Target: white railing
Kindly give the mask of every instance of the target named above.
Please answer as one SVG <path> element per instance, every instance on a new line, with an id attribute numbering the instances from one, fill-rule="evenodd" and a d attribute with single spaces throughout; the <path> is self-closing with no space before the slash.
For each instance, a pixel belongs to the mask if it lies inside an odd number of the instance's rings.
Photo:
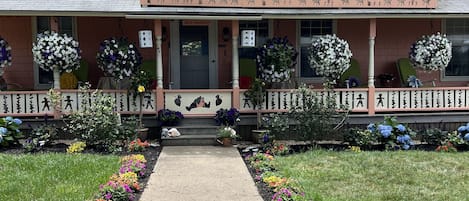
<path id="1" fill-rule="evenodd" d="M 345 105 L 349 109 L 354 112 L 366 112 L 368 108 L 368 93 L 367 89 L 360 89 L 338 89 L 333 92 L 329 92 L 322 90 L 314 90 L 315 94 L 320 97 L 335 96 L 337 104 Z M 303 104 L 303 100 L 300 94 L 296 90 L 286 89 L 280 89 L 278 90 L 267 90 L 265 97 L 267 97 L 265 102 L 261 106 L 262 112 L 283 112 L 288 111 L 291 107 L 295 105 L 299 105 Z M 254 108 L 251 102 L 248 97 L 244 96 L 244 92 L 247 90 L 242 90 L 240 94 L 240 112 L 255 112 L 256 108 Z"/>
<path id="2" fill-rule="evenodd" d="M 432 88 L 376 88 L 370 97 L 370 89 L 366 88 L 336 89 L 333 93 L 320 90 L 314 90 L 317 96 L 324 97 L 335 95 L 337 103 L 345 105 L 353 112 L 367 113 L 371 114 L 387 112 L 404 112 L 413 111 L 417 112 L 469 110 L 469 87 L 436 87 Z M 164 108 L 179 111 L 186 115 L 201 116 L 213 115 L 219 108 L 230 108 L 239 103 L 239 110 L 243 113 L 255 113 L 256 109 L 244 94 L 245 90 L 240 90 L 239 97 L 235 97 L 232 89 L 207 90 L 163 90 L 161 98 L 157 100 L 157 90 L 143 97 L 142 104 L 142 110 L 144 114 L 155 114 L 160 109 Z M 52 103 L 47 95 L 47 91 L 1 91 L 0 96 L 0 116 L 31 116 L 40 117 L 46 115 L 57 115 Z M 295 90 L 285 89 L 267 90 L 265 95 L 267 99 L 261 106 L 262 112 L 286 112 L 294 105 L 302 105 L 302 98 Z M 108 94 L 116 99 L 117 111 L 123 114 L 135 114 L 139 113 L 140 96 L 134 97 L 125 90 L 104 90 L 104 94 Z M 62 111 L 59 115 L 69 113 L 90 105 L 94 100 L 82 101 L 78 90 L 61 90 L 62 100 Z M 233 102 L 233 98 L 239 102 Z M 83 105 L 84 101 L 88 104 Z"/>
<path id="3" fill-rule="evenodd" d="M 376 112 L 401 111 L 438 111 L 465 110 L 469 109 L 469 87 L 440 87 L 438 88 L 400 88 L 384 89 L 382 88 L 376 89 L 375 96 L 375 106 Z"/>

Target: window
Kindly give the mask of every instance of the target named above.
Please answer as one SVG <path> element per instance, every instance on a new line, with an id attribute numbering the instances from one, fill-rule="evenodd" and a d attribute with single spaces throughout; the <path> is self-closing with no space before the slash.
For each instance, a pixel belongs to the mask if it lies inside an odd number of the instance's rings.
<path id="1" fill-rule="evenodd" d="M 308 57 L 309 50 L 307 49 L 311 46 L 312 38 L 322 35 L 331 34 L 333 33 L 333 20 L 301 20 L 300 23 L 300 71 L 299 73 L 301 78 L 307 78 L 318 77 L 310 66 L 309 62 Z"/>
<path id="2" fill-rule="evenodd" d="M 240 60 L 241 58 L 250 59 L 255 59 L 257 47 L 261 46 L 262 45 L 268 40 L 269 36 L 269 31 L 268 20 L 263 20 L 259 21 L 240 21 L 239 24 L 240 36 L 242 30 L 255 30 L 256 36 L 256 47 L 240 47 L 238 52 Z"/>
<path id="3" fill-rule="evenodd" d="M 446 80 L 455 80 L 453 81 L 462 80 L 469 80 L 469 19 L 446 19 L 446 32 L 447 36 L 452 43 L 452 58 L 450 62 L 443 75 Z"/>
<path id="4" fill-rule="evenodd" d="M 34 67 L 35 79 L 35 89 L 44 89 L 51 88 L 53 81 L 53 71 L 46 71 L 36 66 Z M 69 36 L 73 36 L 75 39 L 74 17 L 58 17 L 59 23 L 59 33 L 63 34 L 67 34 Z M 41 33 L 45 31 L 50 30 L 50 17 L 42 16 L 37 16 L 35 26 L 36 31 L 36 35 L 34 36 L 34 40 L 35 40 L 37 33 Z"/>

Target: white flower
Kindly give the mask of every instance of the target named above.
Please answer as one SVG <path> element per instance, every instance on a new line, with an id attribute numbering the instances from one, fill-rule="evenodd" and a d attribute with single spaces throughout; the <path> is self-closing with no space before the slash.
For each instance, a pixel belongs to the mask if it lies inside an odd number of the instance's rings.
<path id="1" fill-rule="evenodd" d="M 352 56 L 352 53 L 347 42 L 339 38 L 335 35 L 325 35 L 318 38 L 312 42 L 312 46 L 310 48 L 310 56 L 309 54 L 310 64 L 311 68 L 315 69 L 317 75 L 323 76 L 327 79 L 326 83 L 333 83 L 349 68 L 350 64 L 350 60 Z"/>
<path id="2" fill-rule="evenodd" d="M 451 43 L 448 38 L 444 35 L 439 33 L 428 36 L 422 36 L 422 38 L 416 41 L 411 47 L 409 55 L 409 58 L 414 68 L 420 68 L 426 71 L 433 71 L 442 70 L 447 67 L 452 57 L 452 47 Z"/>

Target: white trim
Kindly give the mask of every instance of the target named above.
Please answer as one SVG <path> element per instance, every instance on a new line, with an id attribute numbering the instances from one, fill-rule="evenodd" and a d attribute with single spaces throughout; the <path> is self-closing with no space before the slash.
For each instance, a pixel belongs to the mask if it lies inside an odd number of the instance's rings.
<path id="1" fill-rule="evenodd" d="M 443 82 L 460 81 L 469 81 L 469 76 L 446 76 L 445 74 L 445 70 L 441 70 L 440 73 L 440 80 Z M 444 34 L 447 34 L 446 27 L 447 29 L 447 19 L 445 18 L 446 19 L 441 19 L 441 28 L 440 32 Z"/>
<path id="2" fill-rule="evenodd" d="M 305 84 L 312 83 L 321 83 L 325 80 L 321 77 L 301 77 L 301 20 L 313 20 L 311 19 L 297 19 L 296 22 L 296 35 L 297 39 L 296 44 L 298 51 L 297 61 L 295 69 L 295 73 L 297 80 L 301 83 L 307 83 Z M 337 20 L 333 19 L 329 19 L 332 20 L 332 33 L 336 35 L 337 29 Z"/>

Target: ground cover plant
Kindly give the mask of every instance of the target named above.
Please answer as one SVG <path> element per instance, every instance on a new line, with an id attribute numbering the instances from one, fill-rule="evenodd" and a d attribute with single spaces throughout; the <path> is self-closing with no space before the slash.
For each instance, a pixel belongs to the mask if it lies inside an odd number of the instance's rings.
<path id="1" fill-rule="evenodd" d="M 278 174 L 295 182 L 294 186 L 304 190 L 306 200 L 334 200 L 338 201 L 345 200 L 371 200 L 376 201 L 383 200 L 467 200 L 467 194 L 469 174 L 469 152 L 447 153 L 416 151 L 370 152 L 340 152 L 320 150 L 312 150 L 304 153 L 277 157 L 273 161 L 273 167 Z"/>
<path id="2" fill-rule="evenodd" d="M 55 153 L 33 154 L 23 154 L 17 155 L 0 153 L 0 187 L 0 200 L 78 200 L 76 201 L 91 200 L 97 192 L 99 185 L 107 181 L 111 175 L 117 171 L 121 165 L 120 160 L 120 156 L 112 155 L 77 154 Z"/>

